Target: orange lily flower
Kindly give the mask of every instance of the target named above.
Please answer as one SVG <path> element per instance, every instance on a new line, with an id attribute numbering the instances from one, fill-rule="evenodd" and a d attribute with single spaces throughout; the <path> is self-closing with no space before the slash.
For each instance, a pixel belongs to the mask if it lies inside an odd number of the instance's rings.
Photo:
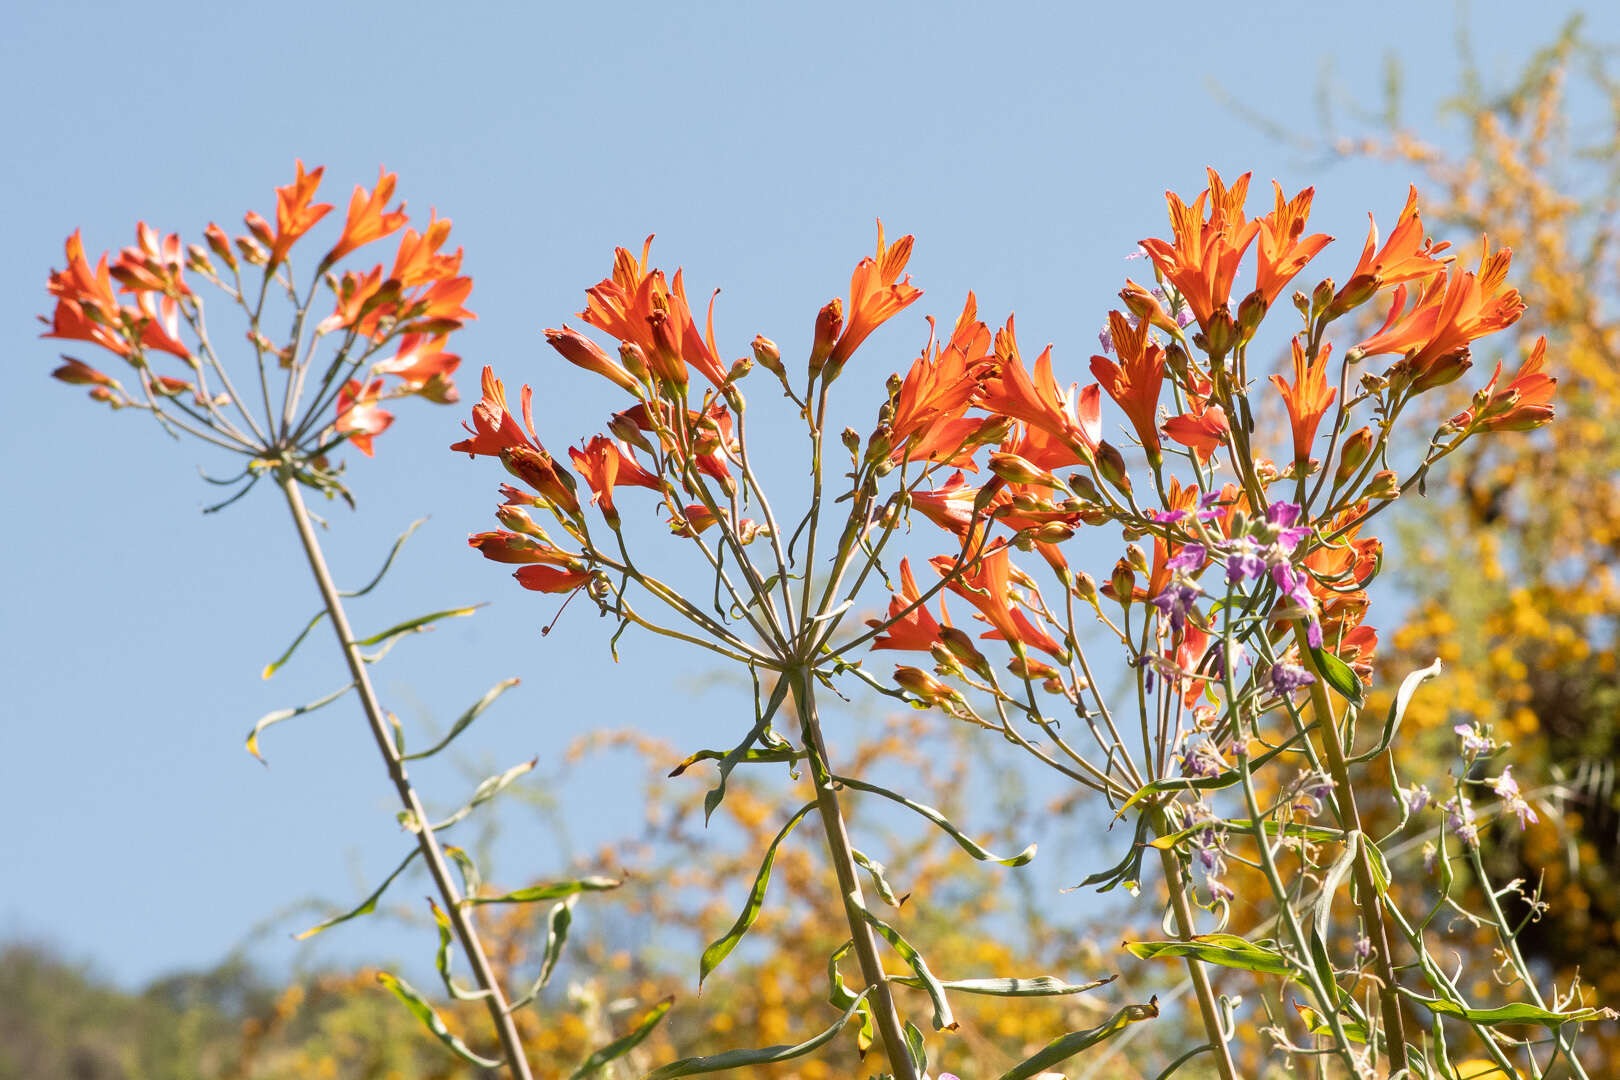
<path id="1" fill-rule="evenodd" d="M 373 439 L 389 427 L 393 419 L 392 414 L 380 408 L 378 404 L 384 380 L 377 378 L 364 385 L 353 379 L 347 381 L 338 396 L 336 404 L 337 414 L 335 425 L 337 431 L 348 435 L 348 442 L 367 457 L 373 457 Z"/>
<path id="2" fill-rule="evenodd" d="M 322 260 L 320 270 L 330 267 L 347 254 L 366 244 L 391 234 L 407 222 L 403 201 L 392 212 L 383 210 L 394 193 L 398 174 L 387 173 L 379 166 L 379 180 L 369 196 L 362 186 L 357 185 L 352 194 L 343 230 L 337 243 Z"/>
<path id="3" fill-rule="evenodd" d="M 655 364 L 666 357 L 672 362 L 681 362 L 703 375 L 718 387 L 726 381 L 728 371 L 720 364 L 713 331 L 713 296 L 709 307 L 706 337 L 698 332 L 685 294 L 682 272 L 677 270 L 672 286 L 666 286 L 662 270 L 646 270 L 652 236 L 648 236 L 639 261 L 625 248 L 616 249 L 612 275 L 587 291 L 587 307 L 578 317 L 622 342 L 635 345 Z"/>
<path id="4" fill-rule="evenodd" d="M 119 386 L 116 380 L 79 360 L 63 355 L 64 364 L 52 372 L 52 377 L 71 385 L 97 385 L 110 388 Z"/>
<path id="5" fill-rule="evenodd" d="M 1100 396 L 1094 387 L 1089 387 L 1076 398 L 1074 385 L 1067 394 L 1060 392 L 1052 372 L 1051 347 L 1047 347 L 1037 359 L 1032 378 L 1022 361 L 1016 341 L 1013 316 L 1009 316 L 1006 326 L 994 336 L 994 351 L 998 364 L 994 374 L 985 380 L 974 404 L 994 414 L 1021 420 L 1050 434 L 1071 452 L 1071 460 L 1062 464 L 1079 464 L 1088 461 L 1100 440 Z M 1055 462 L 1046 467 L 1058 467 Z"/>
<path id="6" fill-rule="evenodd" d="M 577 557 L 530 537 L 504 530 L 469 535 L 469 546 L 479 551 L 486 559 L 507 564 L 532 564 L 545 563 L 560 566 L 577 565 Z"/>
<path id="7" fill-rule="evenodd" d="M 1294 461 L 1307 462 L 1321 419 L 1337 395 L 1337 389 L 1327 386 L 1326 373 L 1332 343 L 1324 343 L 1314 361 L 1306 358 L 1300 337 L 1291 340 L 1293 379 L 1292 386 L 1280 375 L 1269 376 L 1281 393 L 1290 418 L 1293 437 Z"/>
<path id="8" fill-rule="evenodd" d="M 401 288 L 413 288 L 430 282 L 454 277 L 458 274 L 463 256 L 463 249 L 459 248 L 452 254 L 438 254 L 439 250 L 447 240 L 452 226 L 451 219 L 437 219 L 436 213 L 431 215 L 427 229 L 419 234 L 416 230 L 407 228 L 402 235 L 392 270 L 389 277 L 399 282 Z"/>
<path id="9" fill-rule="evenodd" d="M 1444 277 L 1437 277 L 1425 285 L 1410 311 L 1405 310 L 1405 288 L 1397 287 L 1390 314 L 1379 331 L 1356 347 L 1360 355 L 1406 354 L 1391 371 L 1408 378 L 1419 392 L 1453 380 L 1468 366 L 1467 357 L 1469 342 L 1513 324 L 1526 308 L 1517 290 L 1506 286 L 1506 276 L 1511 260 L 1511 249 L 1504 248 L 1492 253 L 1485 243 L 1477 273 L 1453 269 Z"/>
<path id="10" fill-rule="evenodd" d="M 1259 219 L 1256 289 L 1262 294 L 1268 308 L 1287 285 L 1320 250 L 1333 240 L 1332 236 L 1317 234 L 1302 238 L 1314 193 L 1314 188 L 1306 187 L 1290 201 L 1285 200 L 1280 185 L 1274 180 L 1275 210 Z"/>
<path id="11" fill-rule="evenodd" d="M 407 392 L 418 394 L 441 404 L 453 404 L 459 400 L 459 394 L 450 377 L 459 368 L 460 356 L 443 351 L 448 341 L 448 334 L 433 335 L 407 334 L 400 338 L 398 350 L 394 356 L 372 366 L 373 373 L 399 376 Z"/>
<path id="12" fill-rule="evenodd" d="M 329 212 L 333 209 L 331 204 L 311 204 L 324 172 L 324 167 L 318 167 L 306 175 L 302 161 L 296 163 L 296 179 L 292 184 L 277 188 L 276 230 L 273 240 L 267 242 L 270 248 L 267 270 L 272 270 L 283 260 L 294 243 Z"/>
<path id="13" fill-rule="evenodd" d="M 958 470 L 942 485 L 929 491 L 916 490 L 911 493 L 911 505 L 936 525 L 959 536 L 965 536 L 972 521 L 974 503 L 979 490 L 966 483 L 962 472 Z"/>
<path id="14" fill-rule="evenodd" d="M 525 424 L 521 427 L 508 408 L 503 382 L 495 376 L 491 366 L 485 365 L 482 375 L 483 398 L 472 409 L 473 426 L 462 425 L 473 437 L 451 445 L 450 450 L 467 452 L 471 456 L 502 456 L 502 451 L 514 448 L 539 449 L 538 438 L 533 438 L 532 407 L 532 389 L 525 384 L 521 393 L 521 406 Z M 530 434 L 525 435 L 525 426 Z"/>
<path id="15" fill-rule="evenodd" d="M 633 392 L 637 389 L 636 380 L 618 363 L 592 341 L 565 325 L 562 329 L 547 329 L 543 331 L 548 343 L 567 360 L 575 365 L 605 377 L 626 391 Z"/>
<path id="16" fill-rule="evenodd" d="M 64 270 L 52 272 L 48 280 L 48 291 L 58 299 L 50 330 L 41 336 L 92 342 L 126 358 L 134 351 L 123 332 L 122 309 L 114 293 L 105 253 L 93 270 L 85 258 L 80 229 L 75 231 L 65 243 L 67 265 Z"/>
<path id="17" fill-rule="evenodd" d="M 1448 242 L 1425 241 L 1420 215 L 1417 208 L 1416 186 L 1410 186 L 1407 200 L 1387 241 L 1376 251 L 1378 234 L 1375 220 L 1369 212 L 1369 232 L 1357 265 L 1334 299 L 1335 306 L 1346 304 L 1357 295 L 1365 296 L 1377 288 L 1412 280 L 1428 281 L 1444 273 L 1447 261 L 1433 258 L 1451 247 Z"/>
<path id="18" fill-rule="evenodd" d="M 936 350 L 931 317 L 929 343 L 909 370 L 897 395 L 891 427 L 892 461 L 931 460 L 972 469 L 970 437 L 987 423 L 982 418 L 967 418 L 965 414 L 995 363 L 990 354 L 991 335 L 985 324 L 976 319 L 976 298 L 970 293 L 947 346 Z"/>
<path id="19" fill-rule="evenodd" d="M 1475 400 L 1484 402 L 1482 406 L 1467 410 L 1452 419 L 1452 424 L 1460 429 L 1476 425 L 1482 431 L 1529 430 L 1550 422 L 1554 413 L 1552 400 L 1557 381 L 1543 372 L 1547 340 L 1542 335 L 1534 343 L 1530 355 L 1506 387 L 1495 389 L 1503 369 L 1500 361 L 1488 384 L 1476 394 Z"/>
<path id="20" fill-rule="evenodd" d="M 909 284 L 909 276 L 897 282 L 909 259 L 915 238 L 908 234 L 890 246 L 886 245 L 881 221 L 879 221 L 876 255 L 859 261 L 852 275 L 849 300 L 843 329 L 826 360 L 823 377 L 829 382 L 836 378 L 847 360 L 876 328 L 920 297 L 923 292 Z"/>
<path id="21" fill-rule="evenodd" d="M 1262 226 L 1259 221 L 1245 221 L 1244 206 L 1251 174 L 1244 174 L 1228 189 L 1214 169 L 1207 170 L 1209 186 L 1189 208 L 1174 192 L 1165 192 L 1174 240 L 1146 239 L 1140 243 L 1163 275 L 1169 279 L 1187 302 L 1203 330 L 1208 331 L 1210 318 L 1216 310 L 1225 310 L 1240 261 Z M 1207 220 L 1204 213 L 1207 199 L 1210 205 Z"/>
<path id="22" fill-rule="evenodd" d="M 611 527 L 617 527 L 620 519 L 613 501 L 613 489 L 621 484 L 644 487 L 662 492 L 662 485 L 658 478 L 639 466 L 631 452 L 607 436 L 599 434 L 591 439 L 583 449 L 569 448 L 569 455 L 579 473 L 585 478 L 593 493 L 592 502 L 598 505 L 604 518 Z"/>
<path id="23" fill-rule="evenodd" d="M 1204 408 L 1197 408 L 1169 419 L 1162 426 L 1163 433 L 1175 441 L 1194 450 L 1200 463 L 1207 463 L 1219 447 L 1223 445 L 1231 428 L 1223 408 L 1218 405 L 1210 405 Z"/>
<path id="24" fill-rule="evenodd" d="M 569 569 L 540 564 L 520 566 L 513 576 L 521 586 L 530 590 L 549 593 L 565 593 L 572 592 L 590 581 L 593 573 L 587 569 Z"/>
<path id="25" fill-rule="evenodd" d="M 1151 463 L 1156 466 L 1162 457 L 1157 424 L 1157 409 L 1165 374 L 1164 349 L 1149 340 L 1150 322 L 1141 319 L 1135 329 L 1121 312 L 1111 311 L 1109 316 L 1112 341 L 1121 363 L 1117 364 L 1102 355 L 1092 356 L 1090 368 L 1100 385 L 1131 419 Z"/>
<path id="26" fill-rule="evenodd" d="M 1007 641 L 1017 649 L 1032 646 L 1062 660 L 1068 656 L 1064 648 L 1042 629 L 1033 624 L 1020 608 L 1010 603 L 1011 585 L 1010 549 L 1003 544 L 977 561 L 971 573 L 951 581 L 947 588 L 962 596 L 977 609 L 993 629 L 980 637 Z M 930 562 L 942 575 L 949 573 L 956 560 L 950 556 L 935 556 Z"/>
<path id="27" fill-rule="evenodd" d="M 886 618 L 866 620 L 866 625 L 875 628 L 884 628 L 886 632 L 873 639 L 871 648 L 926 652 L 939 640 L 940 626 L 926 606 L 919 604 L 909 612 L 901 614 L 918 601 L 921 595 L 908 561 L 903 558 L 900 569 L 902 589 L 898 595 L 891 597 Z M 946 614 L 941 597 L 942 618 Z M 944 624 L 950 625 L 947 616 Z"/>

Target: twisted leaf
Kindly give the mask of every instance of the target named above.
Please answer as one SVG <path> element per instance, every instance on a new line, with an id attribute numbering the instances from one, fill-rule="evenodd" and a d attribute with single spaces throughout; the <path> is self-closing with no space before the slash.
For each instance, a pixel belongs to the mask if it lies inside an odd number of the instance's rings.
<path id="1" fill-rule="evenodd" d="M 260 753 L 258 747 L 258 738 L 265 729 L 275 724 L 319 709 L 335 701 L 354 687 L 354 683 L 350 682 L 324 697 L 298 707 L 273 711 L 260 718 L 246 739 L 245 744 L 248 751 L 263 764 L 268 765 L 267 761 Z"/>
<path id="2" fill-rule="evenodd" d="M 500 681 L 477 702 L 462 714 L 441 741 L 426 750 L 404 756 L 402 760 L 417 760 L 429 757 L 441 750 L 453 740 L 506 691 L 519 684 L 520 680 L 514 677 Z"/>
<path id="3" fill-rule="evenodd" d="M 834 781 L 847 787 L 879 795 L 903 805 L 931 822 L 947 833 L 960 847 L 976 860 L 1014 867 L 1027 864 L 1035 855 L 1036 847 L 1033 843 L 1016 855 L 1009 857 L 1002 857 L 990 852 L 965 835 L 936 809 L 913 801 L 895 792 L 863 781 L 841 776 L 833 776 Z"/>
<path id="4" fill-rule="evenodd" d="M 728 932 L 709 945 L 700 957 L 700 989 L 704 980 L 729 954 L 755 922 L 762 907 L 778 847 L 797 825 L 817 804 L 813 802 L 800 808 L 787 822 L 768 846 L 742 911 Z"/>
<path id="5" fill-rule="evenodd" d="M 619 880 L 598 876 L 591 876 L 582 879 L 541 884 L 494 897 L 470 897 L 462 902 L 466 905 L 533 903 L 560 899 L 589 891 L 604 891 L 619 887 L 623 883 Z"/>
<path id="6" fill-rule="evenodd" d="M 570 1080 L 578 1080 L 595 1075 L 603 1066 L 625 1054 L 646 1039 L 672 1006 L 675 999 L 672 995 L 661 1000 L 647 1013 L 640 1020 L 632 1031 L 591 1054 L 570 1076 Z"/>
<path id="7" fill-rule="evenodd" d="M 1146 1005 L 1125 1005 L 1109 1019 L 1097 1027 L 1064 1035 L 1050 1043 L 1041 1051 L 1002 1075 L 998 1080 L 1026 1080 L 1048 1070 L 1050 1066 L 1057 1064 L 1119 1033 L 1131 1024 L 1157 1017 L 1159 1013 L 1156 996 Z"/>
<path id="8" fill-rule="evenodd" d="M 832 1027 L 796 1045 L 780 1045 L 751 1050 L 743 1049 L 729 1051 L 714 1055 L 682 1059 L 651 1071 L 643 1080 L 673 1080 L 677 1078 L 738 1068 L 779 1063 L 814 1052 L 831 1041 L 849 1022 L 865 999 L 869 990 L 863 990 Z"/>
<path id="9" fill-rule="evenodd" d="M 443 1044 L 459 1057 L 472 1064 L 489 1069 L 500 1068 L 507 1063 L 497 1059 L 484 1058 L 473 1051 L 458 1037 L 450 1032 L 444 1021 L 432 1007 L 406 981 L 386 972 L 378 972 L 377 979 L 397 996 L 406 1006 Z"/>
<path id="10" fill-rule="evenodd" d="M 331 927 L 374 911 L 381 896 L 392 883 L 420 853 L 420 848 L 413 848 L 391 874 L 387 876 L 378 888 L 355 908 L 343 914 L 331 918 L 295 935 L 294 940 L 305 940 Z"/>

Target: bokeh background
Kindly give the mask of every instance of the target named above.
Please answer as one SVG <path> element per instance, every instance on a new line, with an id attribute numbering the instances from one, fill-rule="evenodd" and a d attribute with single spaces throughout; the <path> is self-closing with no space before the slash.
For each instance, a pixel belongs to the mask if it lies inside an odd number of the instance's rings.
<path id="1" fill-rule="evenodd" d="M 268 771 L 243 751 L 242 738 L 261 713 L 316 697 L 344 681 L 321 640 L 269 683 L 258 678 L 317 605 L 271 492 L 203 517 L 218 492 L 195 476 L 214 462 L 132 414 L 111 415 L 46 377 L 65 343 L 37 338 L 47 270 L 63 265 L 62 239 L 81 227 L 90 253 L 131 243 L 136 220 L 195 239 L 210 220 L 234 230 L 247 208 L 268 213 L 296 158 L 328 167 L 324 199 L 338 203 L 385 164 L 412 211 L 453 217 L 479 319 L 457 335 L 464 405 L 405 404 L 374 460 L 350 462 L 361 513 L 327 507 L 329 553 L 341 577 L 363 580 L 410 521 L 430 513 L 383 589 L 357 609 L 362 628 L 477 600 L 489 607 L 401 645 L 377 678 L 406 722 L 440 727 L 502 677 L 524 682 L 475 727 L 460 758 L 417 771 L 424 789 L 452 805 L 485 773 L 537 754 L 543 765 L 483 837 L 504 877 L 516 884 L 619 858 L 603 849 L 647 829 L 647 755 L 622 745 L 566 768 L 571 746 L 600 727 L 635 727 L 683 751 L 731 743 L 742 690 L 714 678 L 702 658 L 626 640 L 616 667 L 606 653 L 610 627 L 578 607 L 545 639 L 553 598 L 526 595 L 465 547 L 465 534 L 490 527 L 496 474 L 450 452 L 484 363 L 536 388 L 537 425 L 554 449 L 598 429 L 610 399 L 545 349 L 539 330 L 572 319 L 616 247 L 656 232 L 655 261 L 683 266 L 694 298 L 717 286 L 721 351 L 739 357 L 757 331 L 802 354 L 817 307 L 846 288 L 850 267 L 873 246 L 876 219 L 919 238 L 909 271 L 927 295 L 869 343 L 845 393 L 860 402 L 922 345 L 926 312 L 950 320 L 971 288 L 992 322 L 1014 309 L 1026 343 L 1053 342 L 1060 381 L 1080 380 L 1137 240 L 1165 232 L 1162 191 L 1197 192 L 1206 167 L 1317 191 L 1312 227 L 1339 237 L 1335 260 L 1354 258 L 1370 209 L 1389 222 L 1411 182 L 1441 190 L 1413 156 L 1351 154 L 1340 140 L 1410 129 L 1459 163 L 1482 153 L 1459 98 L 1508 93 L 1579 5 L 1377 3 L 1349 5 L 853 4 L 391 5 L 31 4 L 9 11 L 0 45 L 8 256 L 0 266 L 0 326 L 15 390 L 0 398 L 0 504 L 8 508 L 0 630 L 0 937 L 64 960 L 113 994 L 238 958 L 274 985 L 369 963 L 429 971 L 432 933 L 393 919 L 362 922 L 297 946 L 289 934 L 367 892 L 403 848 L 365 730 L 342 705 L 267 734 Z M 1030 902 L 1073 935 L 1100 911 L 1094 899 L 1055 891 L 1100 863 L 1095 835 L 1030 812 L 1018 824 L 1050 852 Z M 1600 89 L 1570 97 L 1577 132 L 1613 124 Z M 1587 11 L 1586 40 L 1620 39 L 1620 12 L 1598 5 Z M 1412 594 L 1384 595 L 1382 627 L 1415 610 Z"/>

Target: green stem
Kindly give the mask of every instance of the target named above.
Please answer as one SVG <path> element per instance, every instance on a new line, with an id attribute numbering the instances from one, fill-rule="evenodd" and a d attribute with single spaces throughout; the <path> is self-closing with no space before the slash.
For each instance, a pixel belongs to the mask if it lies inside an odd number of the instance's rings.
<path id="1" fill-rule="evenodd" d="M 784 675 L 793 680 L 791 688 L 801 719 L 805 746 L 831 862 L 836 875 L 854 947 L 869 993 L 867 997 L 895 1080 L 921 1080 L 910 1057 L 904 1032 L 879 955 L 859 882 L 851 844 L 827 758 L 813 693 L 813 675 L 803 667 Z"/>
<path id="2" fill-rule="evenodd" d="M 444 903 L 446 911 L 480 986 L 514 1080 L 532 1080 L 532 1075 L 503 992 L 452 877 L 428 817 L 408 776 L 349 625 L 339 592 L 332 579 L 296 480 L 284 473 L 278 478 L 377 745 L 404 809 L 418 825 L 416 836 L 423 856 Z"/>

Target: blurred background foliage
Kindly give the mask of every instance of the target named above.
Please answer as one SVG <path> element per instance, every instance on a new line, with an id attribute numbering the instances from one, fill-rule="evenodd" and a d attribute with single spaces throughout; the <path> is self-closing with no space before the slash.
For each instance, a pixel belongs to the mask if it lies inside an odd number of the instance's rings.
<path id="1" fill-rule="evenodd" d="M 1546 333 L 1560 418 L 1534 434 L 1477 442 L 1399 516 L 1397 597 L 1384 596 L 1383 648 L 1370 715 L 1381 715 L 1399 678 L 1439 656 L 1447 670 L 1412 703 L 1397 758 L 1403 781 L 1441 788 L 1455 749 L 1454 725 L 1477 720 L 1514 745 L 1508 758 L 1541 818 L 1524 832 L 1501 826 L 1486 830 L 1487 863 L 1500 880 L 1521 879 L 1550 906 L 1520 943 L 1563 986 L 1579 975 L 1592 1003 L 1620 1003 L 1620 581 L 1620 314 L 1620 85 L 1612 53 L 1585 40 L 1571 24 L 1507 87 L 1488 87 L 1471 66 L 1446 118 L 1462 138 L 1432 139 L 1399 122 L 1396 108 L 1362 122 L 1368 133 L 1302 147 L 1331 156 L 1374 156 L 1411 165 L 1429 228 L 1471 261 L 1487 225 L 1494 245 L 1510 246 L 1528 313 L 1511 332 L 1519 349 Z M 747 942 L 696 996 L 695 954 L 730 924 L 762 852 L 809 785 L 734 786 L 706 835 L 700 807 L 707 773 L 682 783 L 663 776 L 683 753 L 633 733 L 607 733 L 578 749 L 580 763 L 599 750 L 638 752 L 649 764 L 645 832 L 589 859 L 592 868 L 623 867 L 628 883 L 607 903 L 590 904 L 552 993 L 522 1018 L 540 1077 L 566 1077 L 590 1049 L 627 1030 L 653 1000 L 676 993 L 672 1016 L 614 1075 L 629 1076 L 684 1054 L 799 1040 L 830 1019 L 825 958 L 845 936 L 820 903 L 833 881 L 812 843 L 783 846 L 765 913 Z M 299 976 L 278 986 L 236 961 L 124 992 L 36 946 L 17 944 L 0 953 L 0 1080 L 339 1077 L 421 1080 L 479 1075 L 449 1056 L 364 970 Z M 969 864 L 938 834 L 891 834 L 882 858 L 906 900 L 916 942 L 946 978 L 1015 970 L 1084 980 L 1122 971 L 1121 980 L 1088 995 L 1034 1002 L 960 998 L 961 1025 L 936 1065 L 970 1078 L 996 1075 L 1058 1034 L 1098 1022 L 1119 1002 L 1178 992 L 1164 973 L 1121 962 L 1118 925 L 1079 932 L 1009 873 Z M 912 790 L 959 791 L 970 782 L 973 746 L 939 730 L 938 714 L 907 714 L 854 749 L 856 772 L 906 769 Z M 1167 1008 L 1158 1024 L 1138 1025 L 1131 1045 L 1090 1076 L 1154 1076 L 1184 1040 L 1175 1018 L 1190 1010 Z M 521 975 L 537 966 L 544 907 L 513 907 L 485 920 L 502 966 Z M 807 1080 L 860 1076 L 852 1039 L 844 1037 L 827 1053 L 754 1075 Z M 1620 1031 L 1613 1022 L 1589 1032 L 1586 1054 L 1596 1071 L 1620 1062 Z M 1011 844 L 1022 814 L 1046 812 L 1008 785 L 999 841 Z M 452 1009 L 458 1029 L 483 1042 L 481 1006 Z M 1239 1029 L 1257 1070 L 1266 1045 L 1252 1023 Z M 1473 969 L 1492 971 L 1486 944 Z"/>

